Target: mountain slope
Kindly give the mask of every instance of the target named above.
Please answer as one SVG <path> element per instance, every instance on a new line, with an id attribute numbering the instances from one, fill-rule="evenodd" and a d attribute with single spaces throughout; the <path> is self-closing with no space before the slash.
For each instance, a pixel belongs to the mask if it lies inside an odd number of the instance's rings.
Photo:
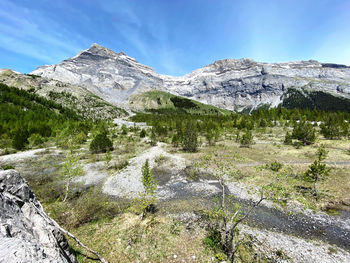
<path id="1" fill-rule="evenodd" d="M 94 119 L 109 118 L 114 118 L 127 115 L 125 111 L 115 106 L 108 103 L 99 97 L 79 86 L 75 86 L 70 84 L 55 80 L 45 78 L 35 75 L 28 75 L 22 74 L 9 70 L 0 70 L 0 83 L 6 84 L 6 85 L 26 90 L 53 101 L 63 106 L 74 110 L 79 114 L 85 117 Z"/>
<path id="2" fill-rule="evenodd" d="M 94 44 L 87 50 L 81 52 L 73 58 L 68 59 L 57 65 L 46 66 L 40 67 L 31 73 L 42 76 L 70 83 L 76 85 L 80 85 L 97 95 L 105 99 L 110 102 L 120 105 L 131 95 L 136 91 L 145 90 L 152 88 L 161 88 L 163 85 L 163 81 L 157 73 L 150 68 L 140 64 L 135 60 L 127 56 L 123 53 L 116 53 L 106 48 Z"/>
<path id="3" fill-rule="evenodd" d="M 158 74 L 152 69 L 139 63 L 134 59 L 122 53 L 117 53 L 95 44 L 88 49 L 81 52 L 77 55 L 56 65 L 44 66 L 38 68 L 31 73 L 34 74 L 82 86 L 97 95 L 112 103 L 119 105 L 126 105 L 128 100 L 132 95 L 154 89 L 165 91 L 197 100 L 203 103 L 227 109 L 240 111 L 255 108 L 262 105 L 277 106 L 282 102 L 288 89 L 307 89 L 315 91 L 321 91 L 347 100 L 350 99 L 350 67 L 333 64 L 323 64 L 316 61 L 306 61 L 282 63 L 262 63 L 247 59 L 228 59 L 217 61 L 182 77 L 175 77 Z"/>
<path id="4" fill-rule="evenodd" d="M 204 104 L 197 101 L 182 97 L 174 95 L 170 93 L 162 91 L 153 90 L 138 94 L 134 95 L 129 98 L 129 103 L 131 108 L 137 111 L 150 111 L 162 113 L 179 113 L 202 114 L 208 115 L 215 114 L 229 114 L 233 112 L 226 110 L 218 108 L 214 106 Z"/>

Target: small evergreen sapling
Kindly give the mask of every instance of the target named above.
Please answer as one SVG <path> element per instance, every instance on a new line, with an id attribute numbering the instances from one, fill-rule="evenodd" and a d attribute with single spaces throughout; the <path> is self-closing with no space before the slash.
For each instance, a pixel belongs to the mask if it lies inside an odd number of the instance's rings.
<path id="1" fill-rule="evenodd" d="M 157 144 L 157 137 L 155 131 L 155 130 L 152 126 L 151 133 L 151 140 L 150 142 L 151 146 L 156 146 Z"/>
<path id="2" fill-rule="evenodd" d="M 155 193 L 157 187 L 157 183 L 155 180 L 152 172 L 149 165 L 149 160 L 147 159 L 141 169 L 142 175 L 142 181 L 144 188 L 144 192 L 140 194 L 140 199 L 136 200 L 138 201 L 138 210 L 141 210 L 141 220 L 143 219 L 147 212 L 154 212 L 155 210 L 155 204 L 156 200 Z"/>
<path id="3" fill-rule="evenodd" d="M 243 135 L 240 140 L 240 147 L 245 147 L 249 148 L 253 143 L 253 136 L 251 131 L 248 131 L 244 134 Z"/>
<path id="4" fill-rule="evenodd" d="M 146 137 L 147 134 L 145 129 L 142 129 L 140 133 L 140 138 L 142 138 Z"/>
<path id="5" fill-rule="evenodd" d="M 196 152 L 198 148 L 198 135 L 196 125 L 191 121 L 190 120 L 187 124 L 184 134 L 182 145 L 183 146 L 183 150 L 187 152 Z"/>
<path id="6" fill-rule="evenodd" d="M 292 140 L 292 134 L 291 136 L 290 132 L 287 132 L 285 136 L 284 143 L 284 144 L 288 145 L 292 145 L 293 141 Z"/>
<path id="7" fill-rule="evenodd" d="M 324 179 L 325 177 L 329 175 L 329 169 L 327 168 L 325 163 L 323 163 L 323 160 L 325 160 L 327 156 L 327 152 L 324 146 L 323 145 L 318 148 L 316 155 L 317 153 L 317 159 L 310 165 L 308 170 L 305 172 L 304 177 L 305 180 L 313 183 L 314 185 L 314 195 L 317 199 L 319 195 L 318 186 L 319 185 L 317 185 L 319 181 Z"/>

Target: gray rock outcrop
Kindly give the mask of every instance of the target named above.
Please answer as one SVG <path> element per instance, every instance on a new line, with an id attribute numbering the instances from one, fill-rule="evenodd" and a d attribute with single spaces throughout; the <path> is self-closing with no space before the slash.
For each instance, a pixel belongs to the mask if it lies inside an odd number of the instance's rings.
<path id="1" fill-rule="evenodd" d="M 0 171 L 0 262 L 5 262 L 9 263 L 14 262 L 66 262 L 77 262 L 75 255 L 69 246 L 65 237 L 52 223 L 50 219 L 43 210 L 41 205 L 32 192 L 24 180 L 17 171 L 13 170 Z"/>
<path id="2" fill-rule="evenodd" d="M 240 111 L 244 109 L 250 109 L 263 105 L 276 106 L 280 104 L 289 88 L 301 88 L 316 91 L 322 91 L 333 95 L 350 99 L 350 67 L 333 64 L 323 64 L 313 60 L 296 62 L 278 63 L 262 63 L 247 59 L 225 59 L 206 66 L 181 77 L 175 77 L 158 74 L 152 69 L 139 63 L 134 59 L 122 53 L 117 53 L 95 44 L 88 49 L 81 52 L 77 55 L 56 65 L 41 66 L 31 73 L 44 77 L 58 80 L 82 86 L 110 102 L 120 105 L 126 104 L 129 97 L 140 92 L 156 89 L 191 98 L 201 102 L 223 108 Z"/>

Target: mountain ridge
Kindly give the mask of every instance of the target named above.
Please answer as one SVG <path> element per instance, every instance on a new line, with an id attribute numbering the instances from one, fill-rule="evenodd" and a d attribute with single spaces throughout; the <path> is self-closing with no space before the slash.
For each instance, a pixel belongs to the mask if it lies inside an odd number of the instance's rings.
<path id="1" fill-rule="evenodd" d="M 350 66 L 329 63 L 321 63 L 314 60 L 276 63 L 269 63 L 257 62 L 251 59 L 221 59 L 185 75 L 177 77 L 159 74 L 151 68 L 141 64 L 135 59 L 128 56 L 122 52 L 118 53 L 94 43 L 90 48 L 82 51 L 72 58 L 67 59 L 56 65 L 47 65 L 39 67 L 31 73 L 33 74 L 66 82 L 83 87 L 111 103 L 129 108 L 128 99 L 133 95 L 153 90 L 163 91 L 197 100 L 203 103 L 231 110 L 239 111 L 256 108 L 262 105 L 279 106 L 282 102 L 288 88 L 306 88 L 326 92 L 330 94 L 350 99 Z"/>

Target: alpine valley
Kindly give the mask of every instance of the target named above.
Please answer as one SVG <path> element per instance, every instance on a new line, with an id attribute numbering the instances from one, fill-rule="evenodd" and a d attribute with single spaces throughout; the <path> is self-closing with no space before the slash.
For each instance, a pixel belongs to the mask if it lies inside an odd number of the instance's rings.
<path id="1" fill-rule="evenodd" d="M 135 262 L 272 263 L 319 263 L 350 262 L 350 66 L 308 61 L 278 63 L 264 63 L 246 59 L 223 59 L 179 77 L 160 74 L 123 53 L 118 53 L 94 43 L 90 48 L 56 65 L 42 65 L 28 75 L 8 69 L 0 69 L 0 262 L 27 262 L 92 263 L 98 260 L 103 263 Z"/>

